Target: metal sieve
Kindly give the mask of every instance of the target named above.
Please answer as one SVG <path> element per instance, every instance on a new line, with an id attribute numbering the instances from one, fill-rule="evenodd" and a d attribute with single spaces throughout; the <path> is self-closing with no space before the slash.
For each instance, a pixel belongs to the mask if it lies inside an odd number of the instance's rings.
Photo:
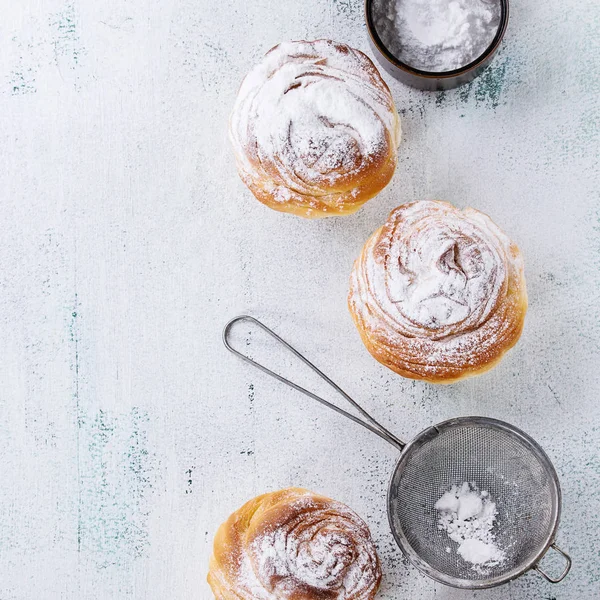
<path id="1" fill-rule="evenodd" d="M 387 502 L 389 523 L 393 535 L 401 550 L 414 566 L 430 577 L 444 584 L 463 589 L 479 589 L 499 586 L 535 568 L 550 583 L 562 582 L 571 568 L 571 558 L 554 544 L 561 508 L 561 492 L 556 471 L 542 448 L 524 432 L 502 421 L 483 417 L 463 417 L 449 420 L 424 430 L 407 444 L 388 431 L 337 385 L 301 354 L 261 322 L 251 316 L 238 316 L 224 327 L 223 340 L 227 349 L 248 363 L 371 431 L 401 451 L 389 483 Z M 479 489 L 488 491 L 498 510 L 495 527 L 496 541 L 506 554 L 506 560 L 501 564 L 476 570 L 455 551 L 457 544 L 439 529 L 435 502 L 454 485 L 459 485 L 464 482 L 475 482 Z M 364 420 L 344 410 L 278 374 L 232 347 L 229 340 L 232 326 L 239 321 L 248 321 L 259 327 L 314 371 L 358 411 Z M 542 570 L 539 563 L 550 547 L 564 557 L 565 566 L 561 574 L 554 578 Z"/>

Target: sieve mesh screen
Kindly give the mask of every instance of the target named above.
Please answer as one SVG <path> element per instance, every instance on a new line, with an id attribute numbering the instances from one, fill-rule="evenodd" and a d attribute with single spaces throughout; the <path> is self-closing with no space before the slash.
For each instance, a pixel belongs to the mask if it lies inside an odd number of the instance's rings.
<path id="1" fill-rule="evenodd" d="M 479 588 L 518 576 L 525 567 L 530 566 L 551 541 L 558 521 L 560 494 L 555 471 L 540 447 L 522 432 L 490 419 L 464 418 L 444 423 L 423 433 L 408 446 L 397 465 L 391 481 L 388 501 L 390 523 L 396 539 L 409 557 L 420 561 L 420 566 L 436 579 L 461 587 L 472 587 L 468 583 L 479 582 Z M 488 491 L 498 510 L 494 531 L 497 544 L 506 554 L 506 559 L 502 564 L 477 571 L 456 552 L 458 544 L 450 539 L 446 532 L 438 529 L 438 514 L 434 506 L 437 500 L 454 485 L 459 485 L 466 481 L 475 483 L 479 489 Z"/>

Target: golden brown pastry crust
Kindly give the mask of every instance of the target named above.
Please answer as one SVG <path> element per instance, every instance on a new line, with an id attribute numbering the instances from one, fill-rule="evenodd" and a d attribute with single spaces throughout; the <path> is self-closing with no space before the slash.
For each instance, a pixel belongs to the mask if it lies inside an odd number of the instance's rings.
<path id="1" fill-rule="evenodd" d="M 253 498 L 234 513 L 220 527 L 215 537 L 213 554 L 210 560 L 208 581 L 217 600 L 371 600 L 378 590 L 381 577 L 380 564 L 366 524 L 346 506 L 323 496 L 298 488 L 291 488 Z"/>
<path id="2" fill-rule="evenodd" d="M 313 42 L 301 41 L 284 43 L 272 48 L 243 81 L 230 119 L 229 131 L 241 178 L 259 201 L 276 210 L 311 218 L 353 213 L 385 187 L 393 175 L 397 161 L 397 149 L 400 139 L 400 122 L 390 91 L 370 59 L 360 51 L 328 40 L 318 40 Z"/>
<path id="3" fill-rule="evenodd" d="M 349 309 L 366 348 L 380 362 L 402 376 L 437 383 L 450 383 L 485 372 L 495 366 L 520 337 L 527 308 L 527 296 L 522 257 L 518 248 L 485 214 L 470 208 L 461 211 L 448 203 L 439 201 L 421 201 L 403 205 L 392 211 L 386 223 L 368 240 L 354 266 L 350 282 Z"/>

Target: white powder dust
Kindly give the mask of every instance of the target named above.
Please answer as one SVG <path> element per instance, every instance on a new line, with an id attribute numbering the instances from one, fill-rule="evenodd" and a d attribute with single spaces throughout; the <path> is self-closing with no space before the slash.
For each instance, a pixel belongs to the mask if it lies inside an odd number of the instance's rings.
<path id="1" fill-rule="evenodd" d="M 435 508 L 439 513 L 438 525 L 439 529 L 446 532 L 451 540 L 459 544 L 457 551 L 461 557 L 472 565 L 474 570 L 480 571 L 482 567 L 492 567 L 503 563 L 506 558 L 505 552 L 496 545 L 495 536 L 493 530 L 497 515 L 496 504 L 491 499 L 487 491 L 480 491 L 474 483 L 465 482 L 459 486 L 454 486 L 447 492 L 443 494 L 435 504 Z"/>
<path id="2" fill-rule="evenodd" d="M 373 16 L 377 32 L 386 46 L 399 60 L 417 69 L 433 72 L 449 71 L 465 66 L 481 56 L 491 44 L 499 28 L 501 13 L 500 0 L 376 0 L 373 5 Z"/>

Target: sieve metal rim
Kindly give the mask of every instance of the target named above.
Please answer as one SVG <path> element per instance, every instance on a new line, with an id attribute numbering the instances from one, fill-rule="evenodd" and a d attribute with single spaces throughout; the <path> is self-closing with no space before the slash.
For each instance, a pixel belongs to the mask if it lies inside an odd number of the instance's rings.
<path id="1" fill-rule="evenodd" d="M 429 427 L 422 431 L 406 444 L 397 461 L 389 480 L 387 494 L 387 513 L 390 529 L 397 544 L 405 557 L 424 574 L 441 583 L 458 589 L 487 589 L 507 583 L 534 569 L 553 544 L 560 521 L 562 502 L 562 494 L 557 473 L 549 457 L 540 445 L 530 436 L 520 429 L 508 423 L 494 418 L 477 416 L 467 416 L 450 419 Z M 445 430 L 464 425 L 481 425 L 503 430 L 526 444 L 536 456 L 547 472 L 554 488 L 553 501 L 553 512 L 550 527 L 544 543 L 536 554 L 521 567 L 504 576 L 479 581 L 452 577 L 443 573 L 432 567 L 415 552 L 403 532 L 393 520 L 393 490 L 398 487 L 394 482 L 399 470 L 403 469 L 413 451 L 431 439 L 436 437 Z"/>

